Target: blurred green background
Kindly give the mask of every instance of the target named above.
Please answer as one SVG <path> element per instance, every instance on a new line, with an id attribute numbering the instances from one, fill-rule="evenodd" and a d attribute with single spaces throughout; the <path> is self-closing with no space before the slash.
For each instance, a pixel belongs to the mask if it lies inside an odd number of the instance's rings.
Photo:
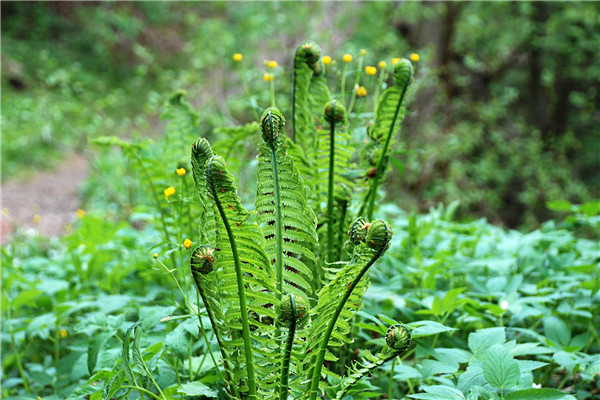
<path id="1" fill-rule="evenodd" d="M 263 61 L 274 59 L 280 64 L 276 78 L 278 106 L 288 113 L 292 53 L 296 45 L 307 38 L 318 42 L 326 55 L 339 59 L 344 52 L 355 54 L 366 48 L 368 64 L 419 53 L 415 86 L 408 106 L 409 114 L 396 143 L 397 167 L 388 179 L 388 198 L 407 211 L 424 211 L 440 202 L 461 201 L 460 216 L 467 219 L 483 217 L 508 227 L 533 227 L 553 216 L 544 203 L 561 198 L 578 204 L 600 197 L 600 52 L 600 2 L 559 2 L 428 3 L 406 2 L 327 3 L 232 3 L 109 2 L 91 3 L 49 2 L 2 2 L 2 180 L 25 179 L 39 169 L 54 167 L 68 154 L 90 148 L 88 142 L 96 135 L 115 135 L 136 139 L 161 136 L 166 128 L 159 117 L 166 99 L 174 90 L 183 89 L 201 117 L 200 134 L 208 134 L 216 127 L 246 123 L 254 119 L 247 102 L 263 108 L 268 104 Z M 251 97 L 246 96 L 231 55 L 238 52 L 244 54 L 242 73 L 248 83 Z"/>

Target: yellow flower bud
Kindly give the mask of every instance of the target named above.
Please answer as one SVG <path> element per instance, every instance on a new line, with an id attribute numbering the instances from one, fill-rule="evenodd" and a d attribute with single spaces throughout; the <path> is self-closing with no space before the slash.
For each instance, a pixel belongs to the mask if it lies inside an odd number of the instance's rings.
<path id="1" fill-rule="evenodd" d="M 278 65 L 278 63 L 274 60 L 270 60 L 272 61 L 267 61 L 266 66 L 273 69 L 277 67 Z"/>
<path id="2" fill-rule="evenodd" d="M 41 221 L 41 216 L 39 214 L 35 214 L 33 217 L 33 221 L 35 224 L 39 224 Z"/>
<path id="3" fill-rule="evenodd" d="M 169 187 L 163 191 L 166 200 L 168 200 L 168 198 L 176 192 L 174 187 Z"/>
<path id="4" fill-rule="evenodd" d="M 365 49 L 361 49 L 360 51 L 360 55 L 363 56 L 365 56 L 367 52 L 366 51 Z"/>
<path id="5" fill-rule="evenodd" d="M 367 96 L 367 91 L 365 87 L 363 86 L 359 86 L 359 87 L 355 89 L 357 97 L 363 97 Z"/>
<path id="6" fill-rule="evenodd" d="M 187 249 L 188 249 L 192 246 L 193 242 L 190 240 L 186 238 L 184 242 L 183 241 L 183 246 Z"/>
<path id="7" fill-rule="evenodd" d="M 322 59 L 324 65 L 329 65 L 331 63 L 332 59 L 330 56 L 324 56 Z"/>
<path id="8" fill-rule="evenodd" d="M 400 61 L 401 58 L 392 58 L 391 63 L 392 61 L 392 65 L 394 65 L 399 61 Z"/>
<path id="9" fill-rule="evenodd" d="M 373 66 L 369 66 L 365 67 L 365 72 L 369 75 L 375 75 L 377 72 L 377 68 Z"/>
<path id="10" fill-rule="evenodd" d="M 274 76 L 272 74 L 266 73 L 265 73 L 263 77 L 263 79 L 267 82 L 272 82 L 274 80 Z"/>
<path id="11" fill-rule="evenodd" d="M 154 253 L 153 256 L 154 259 L 157 259 L 159 255 L 157 254 L 159 253 Z"/>
<path id="12" fill-rule="evenodd" d="M 182 176 L 183 176 L 187 173 L 186 172 L 185 168 L 181 167 L 182 168 L 177 168 L 176 171 L 177 175 Z"/>
<path id="13" fill-rule="evenodd" d="M 382 60 L 382 62 L 381 60 L 378 64 L 378 67 L 381 69 L 385 69 L 387 65 L 387 63 L 386 62 Z"/>
<path id="14" fill-rule="evenodd" d="M 415 53 L 412 53 L 410 56 L 410 60 L 413 62 L 417 62 L 421 59 L 420 58 L 419 54 Z"/>
<path id="15" fill-rule="evenodd" d="M 350 63 L 351 62 L 353 58 L 352 55 L 348 54 L 344 54 L 343 57 L 343 61 L 347 63 Z"/>
<path id="16" fill-rule="evenodd" d="M 81 219 L 82 218 L 85 216 L 85 211 L 81 209 L 78 209 L 76 212 L 76 216 Z"/>
<path id="17" fill-rule="evenodd" d="M 243 58 L 242 54 L 238 53 L 235 53 L 233 56 L 233 60 L 237 62 L 240 62 Z"/>
<path id="18" fill-rule="evenodd" d="M 68 337 L 68 331 L 65 329 L 63 328 L 59 330 L 59 334 L 60 338 L 64 339 Z"/>

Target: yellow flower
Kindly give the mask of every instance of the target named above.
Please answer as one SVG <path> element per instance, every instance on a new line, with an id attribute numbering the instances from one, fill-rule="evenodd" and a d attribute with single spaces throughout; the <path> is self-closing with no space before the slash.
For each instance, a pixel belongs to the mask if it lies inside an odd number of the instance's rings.
<path id="1" fill-rule="evenodd" d="M 272 82 L 274 80 L 274 76 L 272 74 L 266 73 L 265 73 L 263 77 L 264 80 L 268 82 Z"/>
<path id="2" fill-rule="evenodd" d="M 324 65 L 329 65 L 331 63 L 332 59 L 330 56 L 324 56 L 322 59 Z"/>
<path id="3" fill-rule="evenodd" d="M 347 63 L 350 63 L 351 62 L 353 58 L 352 55 L 348 54 L 344 54 L 343 57 L 343 61 Z"/>
<path id="4" fill-rule="evenodd" d="M 154 259 L 157 259 L 158 257 L 158 253 L 154 253 L 153 256 Z"/>
<path id="5" fill-rule="evenodd" d="M 237 62 L 240 62 L 243 58 L 242 54 L 238 53 L 235 53 L 233 56 L 233 60 Z"/>
<path id="6" fill-rule="evenodd" d="M 8 216 L 9 214 L 9 210 L 7 208 L 3 208 L 2 210 L 2 214 L 5 216 Z"/>
<path id="7" fill-rule="evenodd" d="M 392 58 L 391 63 L 392 61 L 392 65 L 395 65 L 399 60 L 400 62 L 400 58 Z"/>
<path id="8" fill-rule="evenodd" d="M 266 66 L 273 69 L 277 67 L 278 65 L 278 63 L 274 60 L 270 60 L 272 61 L 267 61 Z"/>
<path id="9" fill-rule="evenodd" d="M 175 188 L 173 187 L 168 187 L 168 188 L 164 190 L 165 199 L 168 200 L 169 197 L 175 193 Z"/>
<path id="10" fill-rule="evenodd" d="M 184 242 L 183 241 L 183 246 L 187 249 L 188 249 L 192 246 L 193 242 L 190 240 L 186 238 Z"/>
<path id="11" fill-rule="evenodd" d="M 76 216 L 81 219 L 82 218 L 85 216 L 85 211 L 83 209 L 80 209 L 76 210 Z"/>
<path id="12" fill-rule="evenodd" d="M 384 61 L 381 61 L 378 63 L 378 67 L 381 69 L 385 69 L 387 65 L 388 64 Z"/>
<path id="13" fill-rule="evenodd" d="M 33 217 L 33 221 L 35 224 L 39 224 L 41 221 L 41 216 L 39 214 L 35 214 Z"/>
<path id="14" fill-rule="evenodd" d="M 360 55 L 363 56 L 367 55 L 366 54 L 366 50 L 365 49 L 361 49 L 360 51 Z"/>
<path id="15" fill-rule="evenodd" d="M 365 72 L 369 75 L 375 75 L 377 71 L 377 68 L 373 66 L 369 66 L 365 67 Z"/>
<path id="16" fill-rule="evenodd" d="M 419 54 L 415 53 L 412 53 L 410 56 L 410 60 L 414 62 L 418 62 L 420 59 L 420 58 Z"/>
<path id="17" fill-rule="evenodd" d="M 65 329 L 63 328 L 59 330 L 59 334 L 60 338 L 64 339 L 68 337 L 68 331 Z"/>
<path id="18" fill-rule="evenodd" d="M 360 86 L 355 89 L 357 97 L 364 97 L 367 95 L 367 91 L 365 87 L 364 86 Z"/>
<path id="19" fill-rule="evenodd" d="M 177 168 L 176 171 L 177 175 L 182 176 L 183 176 L 187 173 L 186 172 L 185 168 L 181 167 L 182 168 Z"/>

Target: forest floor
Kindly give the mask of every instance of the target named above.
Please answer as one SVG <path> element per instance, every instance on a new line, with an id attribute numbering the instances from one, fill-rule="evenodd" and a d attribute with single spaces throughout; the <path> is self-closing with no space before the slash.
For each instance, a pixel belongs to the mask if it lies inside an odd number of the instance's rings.
<path id="1" fill-rule="evenodd" d="M 41 234 L 47 236 L 56 236 L 66 232 L 70 223 L 76 218 L 76 213 L 80 206 L 79 186 L 86 180 L 88 172 L 88 164 L 86 159 L 83 155 L 73 153 L 54 169 L 46 171 L 40 171 L 25 180 L 8 180 L 1 185 L 1 194 L 2 214 L 0 218 L 0 242 L 4 244 L 8 241 L 17 228 L 35 229 Z"/>

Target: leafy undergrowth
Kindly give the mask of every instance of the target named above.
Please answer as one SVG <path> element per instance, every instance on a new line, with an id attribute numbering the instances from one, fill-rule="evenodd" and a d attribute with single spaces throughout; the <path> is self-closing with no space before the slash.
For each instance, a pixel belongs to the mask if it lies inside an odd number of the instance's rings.
<path id="1" fill-rule="evenodd" d="M 530 234 L 502 230 L 481 220 L 465 223 L 452 222 L 452 207 L 436 209 L 423 216 L 405 216 L 393 204 L 383 207 L 392 216 L 395 233 L 390 253 L 375 270 L 372 287 L 367 291 L 365 309 L 355 323 L 357 344 L 337 355 L 348 365 L 363 351 L 382 348 L 387 325 L 399 319 L 410 326 L 415 344 L 399 363 L 384 365 L 356 386 L 348 398 L 390 398 L 433 399 L 591 399 L 598 395 L 600 368 L 600 346 L 598 336 L 600 296 L 598 292 L 600 247 L 596 238 L 578 239 L 573 229 L 550 222 Z M 166 398 L 216 398 L 225 394 L 215 363 L 219 364 L 219 352 L 208 353 L 194 310 L 197 306 L 187 267 L 169 271 L 151 256 L 162 236 L 153 223 L 141 226 L 139 222 L 161 218 L 156 211 L 133 214 L 137 229 L 126 223 L 117 224 L 91 214 L 83 217 L 74 233 L 57 241 L 24 234 L 2 249 L 2 397 L 7 399 L 44 398 L 155 398 L 159 386 Z M 182 266 L 189 250 L 180 244 L 160 254 Z M 177 279 L 192 304 L 186 305 L 173 277 Z M 599 217 L 593 217 L 586 222 L 597 232 Z M 124 349 L 133 351 L 131 359 L 122 357 Z M 203 326 L 210 326 L 201 306 Z"/>

